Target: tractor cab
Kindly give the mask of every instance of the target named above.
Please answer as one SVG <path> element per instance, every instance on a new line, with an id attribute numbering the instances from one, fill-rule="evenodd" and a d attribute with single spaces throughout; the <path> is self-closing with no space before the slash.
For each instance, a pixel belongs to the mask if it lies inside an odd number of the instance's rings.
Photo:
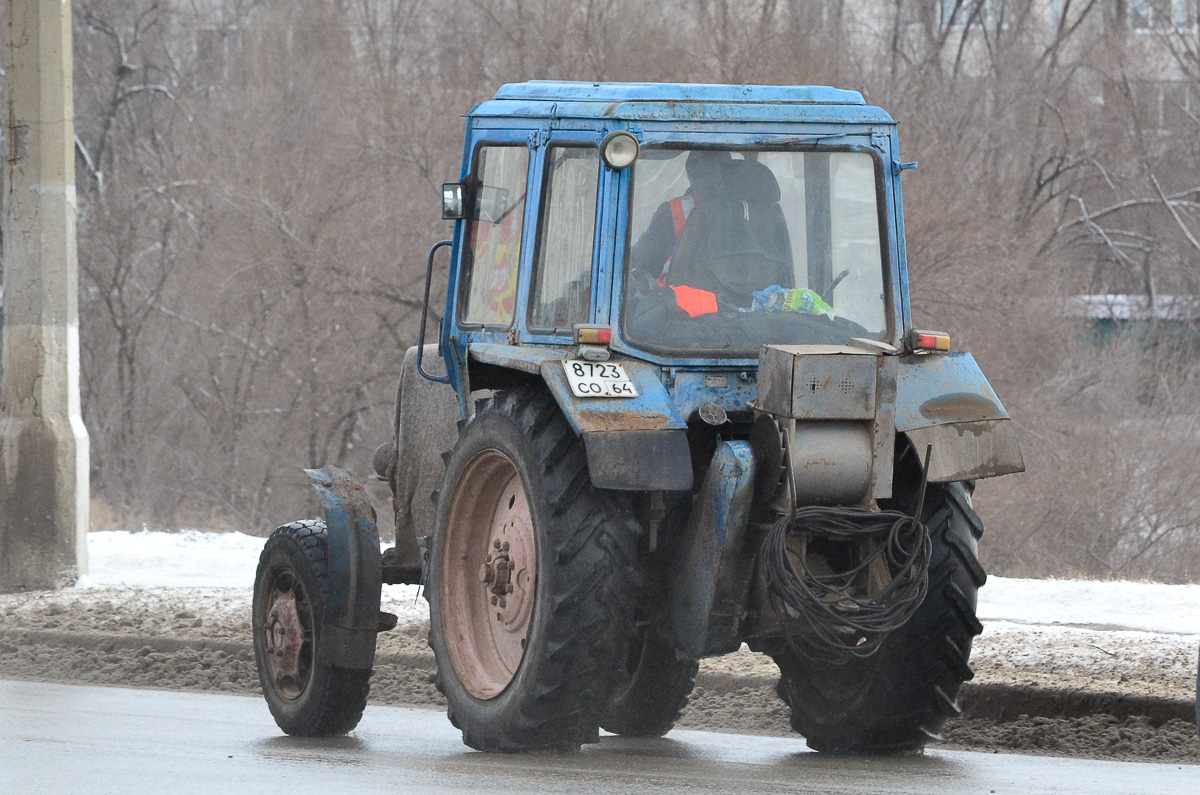
<path id="1" fill-rule="evenodd" d="M 661 367 L 752 371 L 762 345 L 845 345 L 855 337 L 901 348 L 908 310 L 902 301 L 904 268 L 899 200 L 899 162 L 895 123 L 883 110 L 866 106 L 858 92 L 818 87 L 752 87 L 533 82 L 506 86 L 468 115 L 462 183 L 447 186 L 446 215 L 461 218 L 455 229 L 450 292 L 441 340 L 452 380 L 470 370 L 471 345 L 571 346 L 603 335 L 605 349 Z M 746 410 L 740 394 L 713 395 L 725 410 Z"/>

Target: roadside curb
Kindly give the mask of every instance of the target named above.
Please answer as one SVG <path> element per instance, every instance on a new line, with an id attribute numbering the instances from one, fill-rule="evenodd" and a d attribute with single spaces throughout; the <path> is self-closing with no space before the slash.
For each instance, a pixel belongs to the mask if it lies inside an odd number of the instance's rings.
<path id="1" fill-rule="evenodd" d="M 207 639 L 163 638 L 121 635 L 16 629 L 0 629 L 0 640 L 10 642 L 105 651 L 128 650 L 139 651 L 145 647 L 152 653 L 173 653 L 184 650 L 201 651 L 221 651 L 231 656 L 243 651 L 252 652 L 251 644 Z"/>
<path id="2" fill-rule="evenodd" d="M 1002 722 L 1016 720 L 1022 717 L 1075 718 L 1099 714 L 1111 715 L 1117 718 L 1144 717 L 1157 725 L 1174 719 L 1195 723 L 1195 703 L 1189 700 L 1096 691 L 1060 690 L 1023 685 L 966 682 L 961 689 L 959 699 L 964 718 Z M 171 638 L 17 629 L 0 629 L 0 642 L 108 651 L 122 650 L 171 654 L 187 650 L 198 652 L 222 652 L 230 656 L 253 655 L 250 643 L 198 638 Z M 729 674 L 700 672 L 695 685 L 709 693 L 720 695 L 734 693 L 743 689 L 775 688 L 777 677 L 756 675 L 740 676 Z M 432 652 L 376 655 L 376 668 L 397 667 L 435 671 L 435 661 Z"/>
<path id="3" fill-rule="evenodd" d="M 960 693 L 959 702 L 965 718 L 994 720 L 999 722 L 1016 720 L 1024 715 L 1041 717 L 1074 718 L 1100 714 L 1112 715 L 1119 718 L 1145 717 L 1156 725 L 1175 719 L 1194 724 L 1196 720 L 1195 701 L 1151 696 L 1092 691 L 1058 690 L 1030 686 L 981 683 L 965 683 Z"/>

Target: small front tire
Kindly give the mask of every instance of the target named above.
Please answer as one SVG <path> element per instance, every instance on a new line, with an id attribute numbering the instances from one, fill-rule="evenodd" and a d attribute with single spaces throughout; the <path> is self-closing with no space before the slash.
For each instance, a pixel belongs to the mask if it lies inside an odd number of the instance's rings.
<path id="1" fill-rule="evenodd" d="M 322 663 L 318 653 L 324 628 L 322 620 L 329 591 L 328 568 L 328 534 L 324 520 L 305 520 L 282 526 L 269 536 L 259 560 L 253 596 L 252 621 L 255 657 L 263 694 L 277 725 L 287 734 L 295 736 L 326 736 L 344 734 L 357 726 L 367 703 L 371 671 L 342 668 Z"/>

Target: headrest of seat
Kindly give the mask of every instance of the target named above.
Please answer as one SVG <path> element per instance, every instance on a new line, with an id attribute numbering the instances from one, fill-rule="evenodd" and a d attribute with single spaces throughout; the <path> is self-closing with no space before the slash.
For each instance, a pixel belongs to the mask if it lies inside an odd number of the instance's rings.
<path id="1" fill-rule="evenodd" d="M 781 194 L 778 183 L 772 172 L 764 163 L 748 160 L 734 160 L 725 167 L 725 195 L 727 199 L 752 203 L 775 203 L 780 200 Z"/>

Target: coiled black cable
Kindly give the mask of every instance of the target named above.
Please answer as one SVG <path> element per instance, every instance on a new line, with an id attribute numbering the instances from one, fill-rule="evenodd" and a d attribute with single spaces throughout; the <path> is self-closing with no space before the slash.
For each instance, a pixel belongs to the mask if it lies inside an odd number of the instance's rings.
<path id="1" fill-rule="evenodd" d="M 851 659 L 868 657 L 876 652 L 887 635 L 905 624 L 923 602 L 927 591 L 931 543 L 926 525 L 898 511 L 875 511 L 859 508 L 810 506 L 798 509 L 778 519 L 763 541 L 761 561 L 773 608 L 781 623 L 789 646 L 805 657 L 818 662 L 840 665 Z M 808 550 L 812 541 L 820 539 L 848 543 L 872 540 L 869 552 L 844 571 L 813 571 L 807 554 L 802 555 L 788 549 L 788 537 L 796 535 L 801 549 Z M 867 599 L 856 598 L 851 591 L 866 589 L 871 567 L 881 556 L 891 579 L 879 592 Z"/>

